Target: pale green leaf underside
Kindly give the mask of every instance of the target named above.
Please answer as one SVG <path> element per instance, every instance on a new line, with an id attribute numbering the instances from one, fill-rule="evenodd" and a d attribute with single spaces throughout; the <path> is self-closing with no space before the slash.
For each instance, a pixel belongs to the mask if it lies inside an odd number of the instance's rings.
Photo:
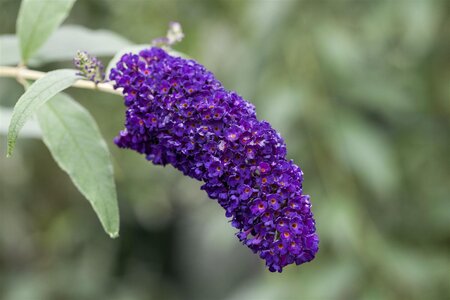
<path id="1" fill-rule="evenodd" d="M 72 85 L 79 77 L 76 75 L 77 70 L 63 69 L 50 72 L 43 77 L 34 82 L 18 100 L 14 108 L 8 132 L 8 147 L 7 154 L 8 156 L 12 155 L 19 132 L 30 117 L 47 101 L 58 93 Z"/>
<path id="2" fill-rule="evenodd" d="M 90 203 L 100 220 L 105 231 L 113 238 L 118 236 L 119 228 L 119 217 L 116 190 L 113 175 L 113 169 L 110 154 L 106 144 L 95 121 L 88 111 L 66 94 L 59 93 L 39 109 L 37 116 L 42 132 L 43 140 L 57 163 L 70 177 L 74 184 Z"/>
<path id="3" fill-rule="evenodd" d="M 41 138 L 41 131 L 37 122 L 33 117 L 32 119 L 31 119 L 27 122 L 21 130 L 21 137 L 32 138 Z M 0 136 L 6 136 L 8 131 L 8 126 L 10 122 L 11 118 L 13 114 L 13 110 L 12 108 L 0 106 Z"/>
<path id="4" fill-rule="evenodd" d="M 76 0 L 22 0 L 17 21 L 17 32 L 19 36 L 22 60 L 26 63 L 44 43 L 48 38 L 58 27 L 62 23 L 69 13 L 75 1 Z"/>
<path id="5" fill-rule="evenodd" d="M 44 63 L 56 61 L 63 61 L 72 60 L 78 50 L 83 50 L 94 56 L 112 56 L 119 50 L 131 45 L 132 43 L 123 37 L 113 32 L 106 30 L 93 30 L 77 25 L 65 25 L 56 30 L 29 61 L 28 65 L 33 66 L 38 66 Z M 20 61 L 19 47 L 16 35 L 0 35 L 0 65 L 17 65 Z"/>

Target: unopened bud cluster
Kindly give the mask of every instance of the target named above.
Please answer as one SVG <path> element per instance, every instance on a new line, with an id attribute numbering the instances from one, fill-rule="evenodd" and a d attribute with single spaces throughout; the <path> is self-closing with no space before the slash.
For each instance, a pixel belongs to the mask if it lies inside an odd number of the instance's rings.
<path id="1" fill-rule="evenodd" d="M 170 22 L 169 24 L 169 28 L 165 37 L 163 37 L 157 38 L 152 41 L 152 45 L 158 47 L 170 47 L 179 42 L 181 42 L 184 37 L 184 34 L 181 27 L 180 23 L 176 22 Z"/>
<path id="2" fill-rule="evenodd" d="M 78 51 L 76 55 L 73 60 L 74 65 L 79 71 L 78 75 L 82 76 L 88 80 L 98 83 L 103 82 L 105 74 L 104 73 L 104 67 L 102 63 L 97 57 L 91 56 L 85 51 Z"/>

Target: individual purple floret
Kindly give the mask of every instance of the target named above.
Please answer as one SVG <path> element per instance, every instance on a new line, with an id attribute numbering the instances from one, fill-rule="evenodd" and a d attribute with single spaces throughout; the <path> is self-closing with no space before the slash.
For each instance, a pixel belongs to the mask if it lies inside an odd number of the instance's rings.
<path id="1" fill-rule="evenodd" d="M 77 51 L 77 53 L 73 60 L 74 66 L 79 70 L 78 75 L 82 76 L 88 80 L 95 82 L 96 84 L 104 81 L 105 74 L 104 73 L 104 67 L 102 63 L 97 57 L 91 56 L 85 51 Z"/>
<path id="2" fill-rule="evenodd" d="M 279 133 L 272 128 L 268 122 L 258 120 L 253 105 L 243 99 L 236 93 L 225 89 L 213 74 L 195 61 L 171 56 L 158 47 L 143 50 L 138 54 L 125 54 L 111 72 L 110 79 L 115 81 L 115 88 L 122 87 L 127 108 L 125 128 L 114 141 L 119 147 L 132 149 L 146 155 L 147 159 L 158 165 L 170 164 L 188 176 L 204 182 L 203 189 L 225 209 L 225 215 L 231 219 L 231 224 L 239 230 L 237 238 L 265 260 L 269 270 L 281 272 L 284 266 L 294 263 L 298 265 L 312 260 L 318 250 L 318 239 L 309 196 L 302 194 L 303 173 L 299 167 L 286 158 L 286 146 Z"/>

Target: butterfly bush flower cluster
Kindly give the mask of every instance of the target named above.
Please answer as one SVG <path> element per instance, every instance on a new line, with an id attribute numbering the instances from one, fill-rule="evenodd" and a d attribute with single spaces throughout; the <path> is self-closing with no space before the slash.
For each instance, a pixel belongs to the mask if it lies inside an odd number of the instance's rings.
<path id="1" fill-rule="evenodd" d="M 292 263 L 301 264 L 312 260 L 318 250 L 318 239 L 309 196 L 302 194 L 303 173 L 299 167 L 286 158 L 286 146 L 279 133 L 272 128 L 268 122 L 257 120 L 254 106 L 234 92 L 226 90 L 212 73 L 194 61 L 171 56 L 161 49 L 154 47 L 142 51 L 138 54 L 125 54 L 111 71 L 110 80 L 115 81 L 115 88 L 123 88 L 125 104 L 127 106 L 125 128 L 114 141 L 119 147 L 132 149 L 145 155 L 148 160 L 158 165 L 170 164 L 188 176 L 204 182 L 203 189 L 225 209 L 225 215 L 231 219 L 231 224 L 239 230 L 237 238 L 265 260 L 269 270 L 281 272 L 283 267 Z"/>
<path id="2" fill-rule="evenodd" d="M 90 56 L 87 52 L 83 51 L 77 51 L 77 53 L 73 60 L 75 67 L 79 70 L 78 75 L 82 76 L 87 79 L 96 83 L 96 84 L 104 81 L 105 74 L 104 73 L 104 66 L 100 60 L 94 56 Z"/>

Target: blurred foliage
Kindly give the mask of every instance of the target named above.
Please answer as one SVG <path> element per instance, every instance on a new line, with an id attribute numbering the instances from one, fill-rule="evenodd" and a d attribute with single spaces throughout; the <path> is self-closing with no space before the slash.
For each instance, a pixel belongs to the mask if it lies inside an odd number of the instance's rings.
<path id="1" fill-rule="evenodd" d="M 224 84 L 255 104 L 260 118 L 270 121 L 285 137 L 290 157 L 300 164 L 305 173 L 304 191 L 311 195 L 321 241 L 319 254 L 313 262 L 299 267 L 289 267 L 281 274 L 272 274 L 264 269 L 263 262 L 238 242 L 220 207 L 199 190 L 200 183 L 184 177 L 173 169 L 152 166 L 136 153 L 116 149 L 111 140 L 122 126 L 124 106 L 116 96 L 71 89 L 69 93 L 92 112 L 109 142 L 114 157 L 122 221 L 121 237 L 114 241 L 104 235 L 95 215 L 64 173 L 58 168 L 39 139 L 19 139 L 14 158 L 5 159 L 5 135 L 0 137 L 0 298 L 5 300 L 50 299 L 282 299 L 450 299 L 450 2 L 434 0 L 256 1 L 205 1 L 195 0 L 143 1 L 86 0 L 77 2 L 66 24 L 82 25 L 92 29 L 109 29 L 136 43 L 147 43 L 153 38 L 164 35 L 169 21 L 176 20 L 183 25 L 186 37 L 178 48 L 210 68 Z M 0 0 L 0 34 L 13 33 L 19 0 Z M 0 105 L 12 106 L 22 91 L 14 80 L 0 79 Z M 70 66 L 70 62 L 43 65 L 43 69 Z"/>

